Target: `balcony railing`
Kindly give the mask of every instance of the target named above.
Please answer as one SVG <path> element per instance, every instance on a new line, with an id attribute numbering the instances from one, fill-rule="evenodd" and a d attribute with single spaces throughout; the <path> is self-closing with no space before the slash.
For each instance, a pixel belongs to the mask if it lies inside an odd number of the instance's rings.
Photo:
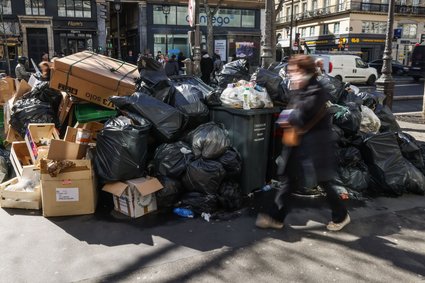
<path id="1" fill-rule="evenodd" d="M 381 4 L 362 2 L 347 2 L 346 4 L 342 4 L 326 7 L 300 13 L 294 15 L 294 21 L 300 21 L 320 17 L 324 17 L 328 15 L 339 13 L 347 11 L 353 11 L 369 13 L 369 12 L 376 13 L 388 13 L 388 4 Z M 395 5 L 395 14 L 420 15 L 425 15 L 425 7 L 421 7 L 404 5 Z M 291 21 L 291 15 L 278 18 L 278 23 L 287 23 Z"/>

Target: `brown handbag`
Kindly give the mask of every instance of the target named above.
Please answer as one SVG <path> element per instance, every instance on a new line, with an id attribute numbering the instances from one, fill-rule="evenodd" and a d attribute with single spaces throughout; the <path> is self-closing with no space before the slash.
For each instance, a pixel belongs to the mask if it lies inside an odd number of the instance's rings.
<path id="1" fill-rule="evenodd" d="M 297 127 L 293 126 L 290 125 L 285 127 L 282 138 L 282 143 L 287 146 L 290 147 L 294 147 L 298 146 L 301 142 L 302 135 L 306 133 L 312 128 L 325 116 L 327 110 L 325 104 L 322 108 L 311 121 L 310 121 L 302 128 L 301 129 Z"/>

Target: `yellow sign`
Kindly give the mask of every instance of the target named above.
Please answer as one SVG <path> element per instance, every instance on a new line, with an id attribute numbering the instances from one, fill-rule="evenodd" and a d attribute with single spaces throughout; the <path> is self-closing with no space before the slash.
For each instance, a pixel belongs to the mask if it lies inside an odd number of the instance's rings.
<path id="1" fill-rule="evenodd" d="M 68 21 L 68 26 L 73 27 L 83 27 L 83 22 L 72 21 Z"/>
<path id="2" fill-rule="evenodd" d="M 305 43 L 308 45 L 323 44 L 327 44 L 330 42 L 327 40 L 319 40 L 315 41 L 306 41 Z"/>
<path id="3" fill-rule="evenodd" d="M 359 43 L 360 41 L 360 39 L 358 38 L 351 38 L 351 42 L 354 43 Z"/>
<path id="4" fill-rule="evenodd" d="M 385 43 L 385 39 L 362 39 L 362 42 L 373 43 Z"/>

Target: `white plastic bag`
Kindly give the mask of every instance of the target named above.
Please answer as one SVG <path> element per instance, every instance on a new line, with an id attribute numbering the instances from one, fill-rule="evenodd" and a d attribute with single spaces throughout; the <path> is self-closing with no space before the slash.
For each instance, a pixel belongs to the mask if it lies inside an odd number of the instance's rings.
<path id="1" fill-rule="evenodd" d="M 361 112 L 362 118 L 361 120 L 360 131 L 366 133 L 377 133 L 379 130 L 381 126 L 381 121 L 371 109 L 367 107 L 362 105 L 361 108 Z"/>

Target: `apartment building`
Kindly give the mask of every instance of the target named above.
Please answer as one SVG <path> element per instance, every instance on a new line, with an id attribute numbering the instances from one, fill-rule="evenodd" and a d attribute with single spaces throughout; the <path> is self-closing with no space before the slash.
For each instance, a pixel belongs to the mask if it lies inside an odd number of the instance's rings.
<path id="1" fill-rule="evenodd" d="M 286 0 L 282 12 L 278 15 L 277 30 L 278 46 L 287 54 L 290 47 L 290 37 L 292 25 L 292 38 L 295 39 L 295 35 L 299 32 L 300 42 L 304 42 L 313 53 L 317 53 L 325 51 L 347 51 L 359 54 L 365 61 L 369 61 L 381 58 L 384 50 L 387 22 L 388 0 L 366 0 L 360 1 L 338 0 Z M 401 38 L 393 39 L 393 58 L 406 64 L 409 62 L 412 49 L 414 45 L 424 40 L 425 36 L 425 0 L 396 0 L 394 29 L 399 29 L 400 34 L 396 32 L 391 34 L 399 34 Z M 295 50 L 299 47 L 291 47 Z"/>

